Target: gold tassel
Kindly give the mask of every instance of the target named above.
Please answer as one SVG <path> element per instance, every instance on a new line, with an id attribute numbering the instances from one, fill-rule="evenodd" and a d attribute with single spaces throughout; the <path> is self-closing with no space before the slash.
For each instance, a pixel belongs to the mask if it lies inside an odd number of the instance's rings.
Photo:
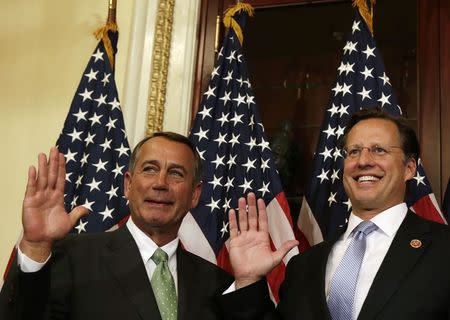
<path id="1" fill-rule="evenodd" d="M 233 17 L 236 12 L 243 10 L 251 17 L 254 15 L 254 11 L 253 7 L 249 4 L 247 3 L 243 3 L 239 2 L 234 6 L 230 8 L 227 9 L 224 14 L 224 24 L 226 28 L 233 28 L 233 29 L 237 36 L 239 40 L 241 45 L 243 44 L 243 35 L 242 30 L 237 22 Z"/>
<path id="2" fill-rule="evenodd" d="M 370 12 L 366 1 L 367 0 L 353 0 L 353 5 L 354 7 L 358 7 L 359 12 L 365 21 L 368 28 L 372 35 L 373 35 L 373 8 L 376 2 L 376 0 L 370 0 L 371 6 Z"/>
<path id="3" fill-rule="evenodd" d="M 95 37 L 99 40 L 101 39 L 102 40 L 112 68 L 114 71 L 114 54 L 112 46 L 111 41 L 108 35 L 108 31 L 118 32 L 118 27 L 116 23 L 114 22 L 110 22 L 108 21 L 104 26 L 98 29 L 94 32 Z"/>

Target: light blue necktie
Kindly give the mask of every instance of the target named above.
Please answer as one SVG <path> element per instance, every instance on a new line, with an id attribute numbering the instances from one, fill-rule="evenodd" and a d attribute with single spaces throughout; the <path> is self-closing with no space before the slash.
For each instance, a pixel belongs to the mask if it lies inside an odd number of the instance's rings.
<path id="1" fill-rule="evenodd" d="M 353 237 L 345 253 L 332 278 L 328 301 L 328 307 L 333 320 L 351 320 L 352 318 L 354 303 L 355 291 L 361 265 L 366 249 L 366 236 L 378 228 L 373 222 L 367 220 L 361 222 L 352 232 Z"/>

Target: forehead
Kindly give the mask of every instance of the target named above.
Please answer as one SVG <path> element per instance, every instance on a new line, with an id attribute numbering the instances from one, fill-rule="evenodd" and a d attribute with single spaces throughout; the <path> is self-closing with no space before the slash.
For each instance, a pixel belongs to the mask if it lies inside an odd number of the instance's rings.
<path id="1" fill-rule="evenodd" d="M 180 142 L 170 140 L 166 138 L 162 137 L 156 137 L 148 140 L 143 144 L 137 155 L 136 163 L 140 163 L 144 161 L 165 161 L 185 166 L 186 167 L 193 166 L 194 162 L 194 155 L 192 151 L 189 146 Z"/>
<path id="2" fill-rule="evenodd" d="M 399 131 L 396 124 L 392 121 L 385 119 L 379 119 L 375 118 L 363 120 L 354 125 L 348 134 L 346 145 L 356 144 L 383 143 L 387 143 L 396 145 L 400 144 L 400 136 Z"/>

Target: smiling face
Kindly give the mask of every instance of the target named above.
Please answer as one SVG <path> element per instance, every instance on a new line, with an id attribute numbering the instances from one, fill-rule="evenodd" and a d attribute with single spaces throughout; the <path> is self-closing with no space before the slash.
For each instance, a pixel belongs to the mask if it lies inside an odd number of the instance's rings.
<path id="1" fill-rule="evenodd" d="M 125 176 L 125 195 L 128 200 L 132 218 L 134 223 L 160 246 L 165 244 L 176 238 L 182 220 L 188 211 L 197 205 L 201 191 L 201 183 L 194 184 L 195 160 L 193 152 L 187 145 L 161 137 L 155 137 L 146 141 L 142 146 L 137 155 L 135 166 L 132 172 L 127 172 Z"/>
<path id="2" fill-rule="evenodd" d="M 353 213 L 363 219 L 369 219 L 375 215 L 387 209 L 404 201 L 406 182 L 414 176 L 416 169 L 416 163 L 414 159 L 405 159 L 405 153 L 399 148 L 395 148 L 389 149 L 389 146 L 401 146 L 401 141 L 399 132 L 395 123 L 389 120 L 373 118 L 360 121 L 349 131 L 346 141 L 346 147 L 350 146 L 371 147 L 376 145 L 381 146 L 386 146 L 390 152 L 381 157 L 375 159 L 366 148 L 362 150 L 361 155 L 355 158 L 345 158 L 344 163 L 343 183 L 347 194 L 351 200 Z"/>

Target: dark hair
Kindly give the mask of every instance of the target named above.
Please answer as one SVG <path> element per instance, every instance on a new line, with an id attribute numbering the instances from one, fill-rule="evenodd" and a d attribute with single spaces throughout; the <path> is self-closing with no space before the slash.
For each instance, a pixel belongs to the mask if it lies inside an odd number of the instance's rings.
<path id="1" fill-rule="evenodd" d="M 343 137 L 341 141 L 341 147 L 345 146 L 348 135 L 351 130 L 358 122 L 369 119 L 382 119 L 390 121 L 394 123 L 397 127 L 399 132 L 400 138 L 401 147 L 407 159 L 414 158 L 417 162 L 420 155 L 420 146 L 416 135 L 414 130 L 410 127 L 405 118 L 398 116 L 394 116 L 388 113 L 379 107 L 371 107 L 373 108 L 363 109 L 353 114 L 351 118 L 344 131 Z"/>
<path id="2" fill-rule="evenodd" d="M 195 147 L 189 139 L 185 136 L 177 133 L 171 132 L 156 132 L 146 137 L 140 141 L 138 143 L 134 148 L 129 161 L 129 171 L 132 172 L 134 171 L 137 159 L 142 146 L 149 140 L 157 137 L 161 137 L 171 141 L 181 143 L 189 147 L 192 152 L 194 156 L 195 161 L 194 166 L 194 185 L 200 182 L 202 178 L 202 161 Z"/>

